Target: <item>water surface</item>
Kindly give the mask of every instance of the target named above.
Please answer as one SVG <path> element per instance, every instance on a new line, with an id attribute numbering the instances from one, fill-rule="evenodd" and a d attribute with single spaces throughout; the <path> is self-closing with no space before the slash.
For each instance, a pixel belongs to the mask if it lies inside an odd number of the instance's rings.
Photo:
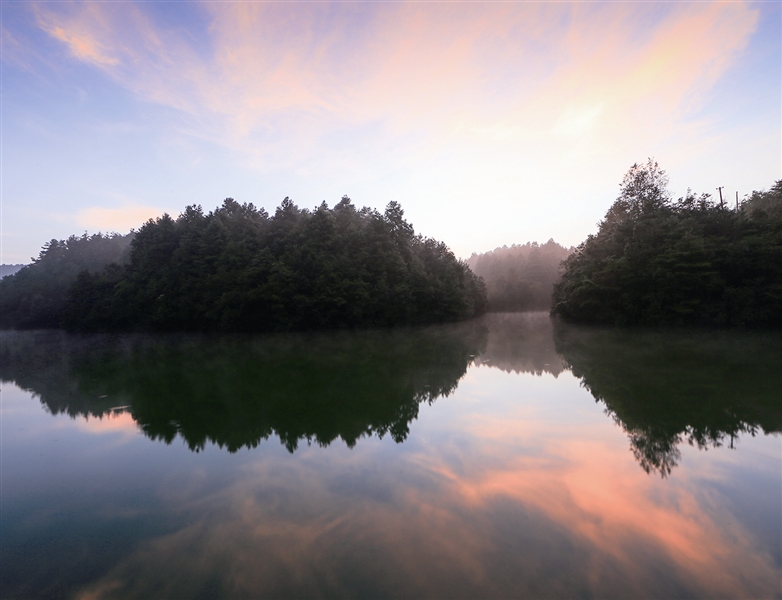
<path id="1" fill-rule="evenodd" d="M 620 331 L 553 326 L 546 315 L 496 315 L 454 326 L 372 332 L 266 336 L 74 336 L 56 332 L 3 332 L 0 347 L 2 386 L 2 522 L 0 588 L 3 597 L 143 598 L 152 597 L 726 597 L 782 598 L 782 401 L 782 338 L 778 333 Z"/>

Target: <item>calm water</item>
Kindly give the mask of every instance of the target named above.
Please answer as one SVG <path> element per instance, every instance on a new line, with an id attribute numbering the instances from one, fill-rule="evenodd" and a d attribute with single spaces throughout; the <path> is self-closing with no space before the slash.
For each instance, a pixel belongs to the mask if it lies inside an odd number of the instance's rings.
<path id="1" fill-rule="evenodd" d="M 67 336 L 58 332 L 3 333 L 0 346 L 2 385 L 2 462 L 0 578 L 2 597 L 144 598 L 287 597 L 430 598 L 525 597 L 782 598 L 782 335 L 726 332 L 622 332 L 553 326 L 546 315 L 497 315 L 459 326 L 382 332 L 252 337 Z"/>

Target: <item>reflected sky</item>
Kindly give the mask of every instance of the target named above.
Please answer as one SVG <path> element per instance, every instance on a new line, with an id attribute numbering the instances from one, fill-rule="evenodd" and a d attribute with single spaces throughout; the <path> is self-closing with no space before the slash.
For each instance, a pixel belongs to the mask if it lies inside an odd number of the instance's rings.
<path id="1" fill-rule="evenodd" d="M 321 597 L 779 597 L 782 572 L 779 433 L 740 434 L 734 448 L 680 444 L 680 461 L 665 479 L 639 468 L 625 430 L 570 370 L 491 367 L 491 361 L 501 361 L 507 322 L 498 338 L 491 323 L 481 351 L 458 378 L 456 388 L 432 402 L 422 402 L 403 443 L 388 436 L 366 435 L 351 447 L 341 439 L 326 445 L 300 443 L 294 453 L 273 439 L 231 452 L 210 441 L 195 453 L 181 435 L 169 443 L 149 440 L 127 409 L 90 416 L 46 413 L 39 398 L 6 380 L 2 389 L 2 596 L 55 596 L 87 598 L 302 596 Z M 550 337 L 538 355 L 528 353 L 522 362 L 531 366 L 549 355 Z M 543 325 L 515 323 L 539 332 Z"/>

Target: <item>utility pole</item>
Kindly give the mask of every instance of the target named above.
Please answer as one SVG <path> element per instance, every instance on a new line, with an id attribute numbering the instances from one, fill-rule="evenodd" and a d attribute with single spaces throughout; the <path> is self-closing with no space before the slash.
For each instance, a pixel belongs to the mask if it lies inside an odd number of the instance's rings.
<path id="1" fill-rule="evenodd" d="M 719 191 L 720 199 L 720 206 L 722 209 L 723 205 L 723 201 L 722 190 L 724 187 L 725 186 L 721 186 L 717 188 L 715 188 Z"/>
<path id="2" fill-rule="evenodd" d="M 739 208 L 738 191 L 736 191 L 736 210 L 738 213 Z"/>

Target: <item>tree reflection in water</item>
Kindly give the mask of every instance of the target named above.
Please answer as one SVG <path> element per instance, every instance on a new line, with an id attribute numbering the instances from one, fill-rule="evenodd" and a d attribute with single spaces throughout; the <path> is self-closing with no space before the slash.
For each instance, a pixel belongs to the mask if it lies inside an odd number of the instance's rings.
<path id="1" fill-rule="evenodd" d="M 50 413 L 100 417 L 115 411 L 128 411 L 148 437 L 171 443 L 179 434 L 194 452 L 211 442 L 231 451 L 254 446 L 276 434 L 291 453 L 304 441 L 325 446 L 339 438 L 352 448 L 362 436 L 391 436 L 397 443 L 406 439 L 421 404 L 452 393 L 471 364 L 490 366 L 508 372 L 556 376 L 569 368 L 630 438 L 631 450 L 644 470 L 668 476 L 680 460 L 679 446 L 684 442 L 702 448 L 731 444 L 741 435 L 782 431 L 782 404 L 778 401 L 782 382 L 782 338 L 779 334 L 729 331 L 654 331 L 584 328 L 551 322 L 546 313 L 486 315 L 483 319 L 461 324 L 418 329 L 267 336 L 81 336 L 55 332 L 4 332 L 0 349 L 0 377 L 36 394 Z"/>
<path id="2" fill-rule="evenodd" d="M 363 436 L 388 434 L 398 443 L 407 438 L 410 422 L 418 416 L 419 404 L 450 395 L 485 342 L 486 330 L 482 323 L 475 322 L 454 326 L 353 333 L 343 332 L 307 335 L 251 336 L 81 336 L 55 332 L 4 332 L 0 353 L 2 378 L 36 394 L 50 413 L 100 417 L 117 410 L 129 412 L 147 436 L 169 443 L 179 434 L 195 452 L 212 442 L 233 452 L 243 447 L 254 447 L 275 433 L 292 453 L 303 440 L 326 446 L 339 437 L 351 447 Z"/>
<path id="3" fill-rule="evenodd" d="M 732 446 L 741 434 L 782 432 L 782 404 L 779 399 L 782 388 L 782 337 L 777 333 L 731 331 L 647 330 L 628 330 L 576 327 L 557 323 L 555 330 L 556 348 L 568 366 L 595 398 L 606 405 L 606 411 L 628 434 L 633 454 L 647 473 L 657 472 L 665 478 L 680 461 L 679 445 L 684 442 L 702 449 L 724 445 Z"/>
<path id="4" fill-rule="evenodd" d="M 567 369 L 554 344 L 552 322 L 548 314 L 544 312 L 531 312 L 529 313 L 496 313 L 484 315 L 483 319 L 488 331 L 486 347 L 476 360 L 477 364 L 490 366 L 509 373 L 526 373 L 540 376 L 545 373 L 551 374 L 556 377 Z"/>

